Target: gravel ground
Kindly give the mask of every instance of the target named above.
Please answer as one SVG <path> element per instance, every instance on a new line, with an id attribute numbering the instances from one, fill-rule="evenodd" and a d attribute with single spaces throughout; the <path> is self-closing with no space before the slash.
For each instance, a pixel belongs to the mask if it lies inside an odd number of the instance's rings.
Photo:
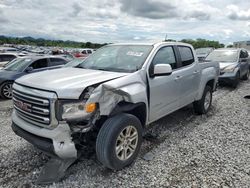
<path id="1" fill-rule="evenodd" d="M 150 187 L 235 187 L 245 188 L 250 187 L 250 101 L 243 98 L 246 94 L 250 95 L 250 81 L 245 81 L 235 90 L 225 87 L 220 88 L 214 95 L 213 108 L 207 115 L 199 116 L 194 115 L 191 106 L 186 107 L 156 122 L 148 132 L 144 140 L 141 153 L 139 157 L 133 165 L 120 171 L 114 172 L 105 168 L 100 165 L 95 156 L 90 150 L 86 150 L 86 155 L 81 158 L 79 162 L 71 166 L 67 172 L 65 180 L 59 183 L 51 185 L 50 187 Z M 35 187 L 35 181 L 42 167 L 47 162 L 48 158 L 24 140 L 15 135 L 10 128 L 11 120 L 10 118 L 12 106 L 10 101 L 0 101 L 0 125 L 1 129 L 0 136 L 0 187 Z M 152 160 L 145 160 L 145 154 Z"/>

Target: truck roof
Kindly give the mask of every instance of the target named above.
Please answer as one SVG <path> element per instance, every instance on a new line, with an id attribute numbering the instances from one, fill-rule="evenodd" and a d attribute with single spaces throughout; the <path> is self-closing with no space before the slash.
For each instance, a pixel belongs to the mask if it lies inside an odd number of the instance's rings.
<path id="1" fill-rule="evenodd" d="M 120 43 L 110 44 L 111 46 L 114 45 L 148 45 L 156 47 L 162 45 L 162 44 L 169 45 L 178 45 L 193 46 L 191 45 L 186 43 L 178 42 L 160 42 L 152 43 L 154 42 L 150 43 L 138 43 L 140 42 L 136 43 L 132 43 L 132 42 L 130 43 Z"/>
<path id="2" fill-rule="evenodd" d="M 234 51 L 245 50 L 247 49 L 241 48 L 219 48 L 214 50 L 219 51 Z"/>

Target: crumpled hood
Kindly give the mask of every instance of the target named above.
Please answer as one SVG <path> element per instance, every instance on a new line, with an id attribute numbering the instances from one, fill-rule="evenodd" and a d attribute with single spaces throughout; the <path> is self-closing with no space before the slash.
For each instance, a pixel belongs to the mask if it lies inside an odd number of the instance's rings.
<path id="1" fill-rule="evenodd" d="M 86 69 L 76 68 L 62 68 L 60 69 L 52 70 L 35 73 L 24 76 L 16 80 L 16 83 L 27 86 L 39 89 L 47 90 L 56 92 L 59 98 L 66 99 L 78 99 L 86 87 L 103 82 L 107 81 L 127 75 L 128 73 L 122 73 L 103 71 Z"/>
<path id="2" fill-rule="evenodd" d="M 237 64 L 238 63 L 219 63 L 220 67 L 220 70 L 226 69 L 224 68 L 231 66 L 229 67 L 234 66 L 235 66 L 236 68 Z"/>

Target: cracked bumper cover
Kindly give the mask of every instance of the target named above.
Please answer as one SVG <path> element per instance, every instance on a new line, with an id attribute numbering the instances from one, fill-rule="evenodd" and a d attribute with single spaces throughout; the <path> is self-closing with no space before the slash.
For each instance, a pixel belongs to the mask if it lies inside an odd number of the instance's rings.
<path id="1" fill-rule="evenodd" d="M 64 123 L 64 124 L 60 123 L 56 128 L 52 129 L 48 129 L 36 126 L 29 123 L 23 120 L 16 115 L 15 110 L 14 110 L 12 114 L 12 128 L 15 133 L 29 142 L 36 146 L 36 147 L 44 152 L 53 156 L 57 156 L 62 159 L 75 158 L 77 158 L 77 151 L 75 147 L 75 143 L 72 140 L 71 135 L 71 131 L 68 124 Z"/>

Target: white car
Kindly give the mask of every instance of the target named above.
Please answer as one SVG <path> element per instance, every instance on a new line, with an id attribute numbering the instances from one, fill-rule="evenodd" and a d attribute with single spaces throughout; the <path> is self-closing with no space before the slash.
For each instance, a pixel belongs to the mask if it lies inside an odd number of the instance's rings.
<path id="1" fill-rule="evenodd" d="M 18 57 L 18 55 L 13 53 L 1 53 L 0 56 L 0 67 L 2 67 L 12 60 Z"/>

